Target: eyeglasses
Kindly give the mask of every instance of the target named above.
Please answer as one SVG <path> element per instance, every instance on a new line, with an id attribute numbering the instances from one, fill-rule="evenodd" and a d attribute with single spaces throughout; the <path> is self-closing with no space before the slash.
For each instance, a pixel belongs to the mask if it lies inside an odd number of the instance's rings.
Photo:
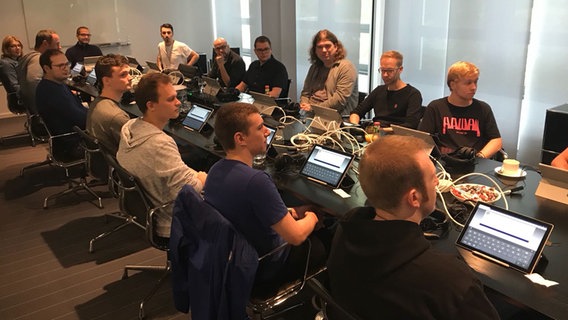
<path id="1" fill-rule="evenodd" d="M 267 48 L 255 48 L 254 50 L 257 52 L 262 53 L 270 51 L 272 49 L 269 47 L 265 47 Z"/>
<path id="2" fill-rule="evenodd" d="M 222 45 L 214 47 L 215 50 L 223 50 L 227 48 L 227 45 Z"/>
<path id="3" fill-rule="evenodd" d="M 64 62 L 66 63 L 54 64 L 53 63 L 52 68 L 55 67 L 59 68 L 60 69 L 68 68 L 72 65 L 71 64 L 70 62 Z"/>
<path id="4" fill-rule="evenodd" d="M 395 68 L 389 69 L 384 68 L 380 68 L 378 69 L 379 73 L 380 73 L 383 74 L 381 73 L 391 74 L 397 70 L 401 68 L 399 67 Z"/>

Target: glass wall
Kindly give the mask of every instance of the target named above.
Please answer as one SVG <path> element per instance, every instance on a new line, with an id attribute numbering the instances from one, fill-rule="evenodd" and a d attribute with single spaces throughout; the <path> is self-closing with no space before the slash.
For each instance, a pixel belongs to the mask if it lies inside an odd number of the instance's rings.
<path id="1" fill-rule="evenodd" d="M 384 50 L 397 50 L 404 54 L 404 71 L 401 78 L 420 90 L 426 106 L 430 101 L 450 94 L 446 82 L 446 73 L 449 66 L 459 60 L 469 61 L 477 65 L 481 71 L 476 98 L 485 101 L 491 105 L 500 129 L 506 151 L 512 156 L 516 156 L 524 78 L 532 3 L 531 0 L 473 1 L 423 0 L 419 2 L 414 0 L 384 0 L 384 22 L 382 37 L 375 40 L 382 41 Z"/>

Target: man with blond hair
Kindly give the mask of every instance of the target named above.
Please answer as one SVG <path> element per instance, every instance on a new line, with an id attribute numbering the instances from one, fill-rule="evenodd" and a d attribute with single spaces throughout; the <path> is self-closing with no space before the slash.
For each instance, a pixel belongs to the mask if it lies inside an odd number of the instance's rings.
<path id="1" fill-rule="evenodd" d="M 374 110 L 374 121 L 379 121 L 382 127 L 389 127 L 391 123 L 414 129 L 418 127 L 421 117 L 422 97 L 420 91 L 409 84 L 405 83 L 400 77 L 403 70 L 403 57 L 401 53 L 392 50 L 383 53 L 380 59 L 380 65 L 379 72 L 382 78 L 384 84 L 378 86 L 368 95 L 366 99 L 351 112 L 349 120 L 351 123 L 358 124 L 361 118 L 372 109 Z"/>
<path id="2" fill-rule="evenodd" d="M 441 145 L 441 153 L 450 153 L 462 147 L 469 147 L 475 149 L 477 157 L 490 158 L 502 148 L 502 139 L 497 124 L 490 106 L 485 102 L 474 98 L 477 88 L 477 84 L 479 77 L 479 70 L 472 62 L 457 61 L 448 69 L 447 84 L 451 92 L 449 96 L 432 101 L 427 107 L 422 121 L 419 126 L 419 130 L 438 135 Z"/>

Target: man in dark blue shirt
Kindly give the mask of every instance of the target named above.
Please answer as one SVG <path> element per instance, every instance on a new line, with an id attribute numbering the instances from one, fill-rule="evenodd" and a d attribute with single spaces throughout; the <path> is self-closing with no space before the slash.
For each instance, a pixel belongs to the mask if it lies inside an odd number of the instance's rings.
<path id="1" fill-rule="evenodd" d="M 271 43 L 268 37 L 264 36 L 260 36 L 255 39 L 254 50 L 258 60 L 252 62 L 242 81 L 236 88 L 242 92 L 247 89 L 251 91 L 267 94 L 275 98 L 282 97 L 287 97 L 288 93 L 288 76 L 286 68 L 282 63 L 274 58 L 272 54 Z"/>
<path id="2" fill-rule="evenodd" d="M 78 97 L 73 94 L 64 82 L 69 77 L 70 64 L 65 55 L 60 51 L 56 49 L 47 49 L 40 57 L 39 61 L 44 73 L 43 79 L 39 82 L 36 92 L 36 99 L 38 111 L 44 122 L 52 135 L 58 135 L 66 133 L 73 132 L 73 126 L 77 126 L 84 130 L 86 124 L 87 108 L 83 107 Z M 79 146 L 79 138 L 76 134 L 68 137 L 58 138 L 54 141 L 54 149 L 57 154 L 68 159 L 76 159 L 83 156 L 83 152 Z"/>

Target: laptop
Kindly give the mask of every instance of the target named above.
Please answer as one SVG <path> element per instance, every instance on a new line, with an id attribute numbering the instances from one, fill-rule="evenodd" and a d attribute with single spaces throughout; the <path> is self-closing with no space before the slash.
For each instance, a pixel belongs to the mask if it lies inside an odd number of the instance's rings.
<path id="1" fill-rule="evenodd" d="M 149 61 L 146 61 L 146 63 L 149 69 L 152 70 L 160 72 L 160 70 L 157 64 L 157 63 Z"/>
<path id="2" fill-rule="evenodd" d="M 74 76 L 82 75 L 83 69 L 84 67 L 82 63 L 79 62 L 78 61 L 70 72 L 71 76 L 76 77 Z"/>
<path id="3" fill-rule="evenodd" d="M 89 85 L 95 86 L 97 79 L 96 74 L 94 68 L 88 75 L 86 81 Z"/>
<path id="4" fill-rule="evenodd" d="M 542 178 L 535 192 L 535 196 L 559 202 L 568 205 L 568 170 L 563 169 L 540 163 L 539 168 L 541 172 Z"/>
<path id="5" fill-rule="evenodd" d="M 267 138 L 267 151 L 271 146 L 277 131 L 277 128 L 266 124 L 265 122 L 264 125 L 270 132 L 269 136 Z"/>
<path id="6" fill-rule="evenodd" d="M 543 249 L 553 229 L 553 225 L 548 223 L 488 204 L 477 202 L 455 244 L 469 251 L 476 255 L 503 266 L 525 273 L 532 273 L 541 257 Z"/>
<path id="7" fill-rule="evenodd" d="M 203 89 L 203 93 L 207 94 L 211 96 L 216 96 L 221 88 L 221 86 L 218 80 L 206 76 L 202 76 L 202 78 L 205 82 L 205 86 Z"/>
<path id="8" fill-rule="evenodd" d="M 178 69 L 183 75 L 185 79 L 192 79 L 197 76 L 199 75 L 199 70 L 197 67 L 186 65 L 188 64 L 179 64 Z"/>
<path id="9" fill-rule="evenodd" d="M 182 123 L 184 127 L 194 131 L 201 132 L 207 123 L 208 119 L 210 118 L 213 113 L 213 109 L 208 107 L 196 104 L 192 104 L 192 106 L 189 111 Z"/>
<path id="10" fill-rule="evenodd" d="M 96 63 L 101 56 L 87 56 L 89 57 L 84 57 L 84 61 L 83 62 L 85 70 L 85 71 L 87 74 L 94 70 Z"/>
<path id="11" fill-rule="evenodd" d="M 339 187 L 346 175 L 354 158 L 354 155 L 341 151 L 337 150 L 321 145 L 316 144 L 311 150 L 305 162 L 300 170 L 300 174 L 310 180 L 330 187 L 335 189 Z"/>
<path id="12" fill-rule="evenodd" d="M 393 134 L 400 135 L 408 136 L 412 136 L 422 140 L 427 144 L 431 154 L 434 158 L 438 158 L 442 155 L 435 141 L 433 136 L 429 133 L 405 127 L 398 125 L 392 124 L 389 126 L 393 129 Z"/>
<path id="13" fill-rule="evenodd" d="M 142 72 L 143 71 L 143 67 L 140 64 L 136 59 L 136 58 L 129 56 L 127 56 L 129 66 L 132 68 L 137 69 Z"/>
<path id="14" fill-rule="evenodd" d="M 261 114 L 271 115 L 274 110 L 277 106 L 277 104 L 274 98 L 268 95 L 256 92 L 251 91 L 247 92 L 254 98 L 254 102 L 252 103 L 257 109 Z"/>
<path id="15" fill-rule="evenodd" d="M 337 110 L 330 108 L 323 107 L 315 105 L 310 105 L 314 113 L 314 118 L 310 125 L 310 129 L 314 132 L 325 132 L 335 130 L 340 128 L 343 122 L 342 116 Z"/>

